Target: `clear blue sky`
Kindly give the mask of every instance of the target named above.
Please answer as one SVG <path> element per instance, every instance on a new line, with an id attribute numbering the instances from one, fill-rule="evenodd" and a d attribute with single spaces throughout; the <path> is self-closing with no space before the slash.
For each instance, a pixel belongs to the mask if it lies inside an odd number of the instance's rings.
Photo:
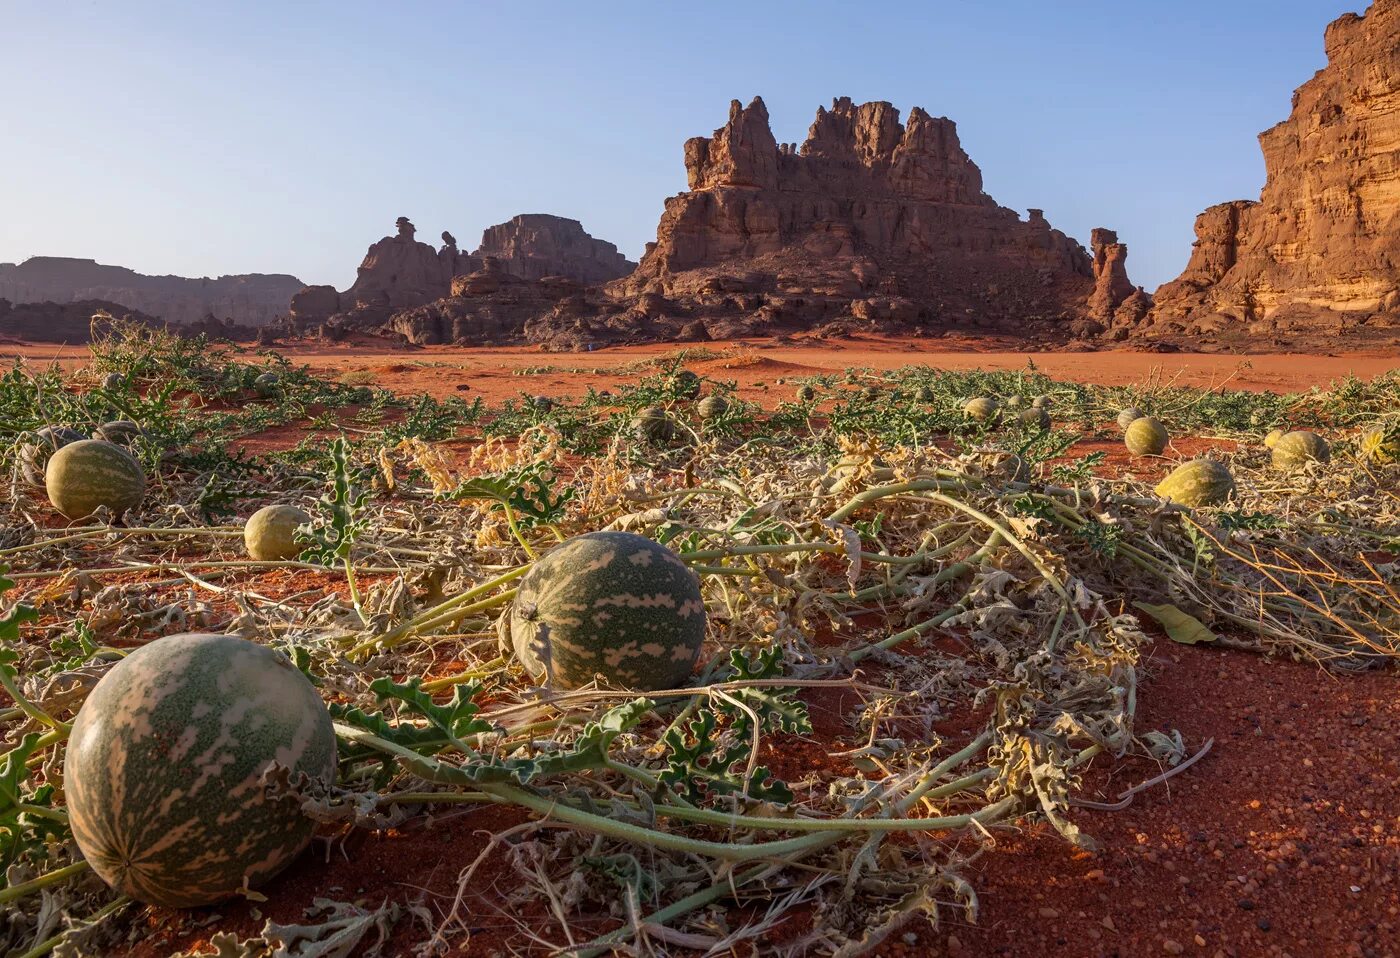
<path id="1" fill-rule="evenodd" d="M 285 2 L 151 2 L 144 0 L 0 0 L 0 262 L 40 254 L 84 256 L 153 273 L 292 272 L 308 282 L 347 286 L 366 247 L 407 214 L 431 242 L 446 228 L 473 249 L 483 228 L 525 211 L 570 215 L 635 259 L 653 236 L 664 198 L 685 188 L 682 142 L 722 124 L 729 100 L 764 96 L 778 140 L 802 141 L 817 106 L 839 95 L 892 101 L 905 117 L 913 104 L 954 119 L 991 195 L 1007 207 L 1044 207 L 1051 223 L 1086 243 L 1091 227 L 1110 226 L 1130 245 L 1129 273 L 1150 289 L 1177 274 L 1188 259 L 1194 214 L 1216 201 L 1257 197 L 1264 173 L 1255 135 L 1288 115 L 1291 92 L 1323 65 L 1322 28 L 1366 0 L 906 0 L 897 3 L 775 2 Z"/>

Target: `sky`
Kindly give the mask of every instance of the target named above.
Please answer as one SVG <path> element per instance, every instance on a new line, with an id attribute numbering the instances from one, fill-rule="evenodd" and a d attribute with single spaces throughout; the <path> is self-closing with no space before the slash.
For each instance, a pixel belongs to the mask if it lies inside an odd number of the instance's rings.
<path id="1" fill-rule="evenodd" d="M 764 97 L 778 141 L 803 141 L 817 107 L 838 96 L 891 101 L 905 117 L 915 104 L 956 121 L 964 148 L 983 171 L 985 190 L 1005 207 L 1044 209 L 1051 224 L 1087 244 L 1092 227 L 1108 226 L 1129 246 L 1128 273 L 1149 290 L 1179 274 L 1189 256 L 1194 216 L 1210 204 L 1258 195 L 1265 174 L 1255 135 L 1287 117 L 1292 91 L 1324 65 L 1323 27 L 1366 0 L 901 0 L 897 2 L 664 2 L 509 2 L 0 0 L 0 263 L 41 255 L 79 256 L 159 274 L 293 273 L 307 282 L 349 286 L 366 248 L 407 214 L 430 243 L 446 228 L 465 250 L 477 247 L 482 229 L 528 211 L 568 215 L 636 260 L 654 233 L 666 197 L 686 189 L 682 143 L 724 124 L 730 100 Z"/>

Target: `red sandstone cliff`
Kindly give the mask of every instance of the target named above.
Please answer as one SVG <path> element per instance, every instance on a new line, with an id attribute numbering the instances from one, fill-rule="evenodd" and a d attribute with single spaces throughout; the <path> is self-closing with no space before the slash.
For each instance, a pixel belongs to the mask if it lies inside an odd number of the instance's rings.
<path id="1" fill-rule="evenodd" d="M 1290 117 L 1259 136 L 1268 174 L 1259 201 L 1233 201 L 1208 208 L 1195 222 L 1196 242 L 1184 273 L 1159 289 L 1146 327 L 1151 335 L 1236 336 L 1259 342 L 1290 339 L 1296 334 L 1349 332 L 1362 339 L 1400 322 L 1400 0 L 1376 0 L 1364 17 L 1348 13 L 1328 26 L 1324 37 L 1328 64 L 1295 92 Z"/>
<path id="2" fill-rule="evenodd" d="M 972 319 L 980 325 L 1024 324 L 1027 320 L 1066 320 L 1084 316 L 1096 282 L 1092 259 L 1079 244 L 1051 226 L 1037 209 L 1025 221 L 984 193 L 980 170 L 962 149 L 954 123 L 915 107 L 904 124 L 897 109 L 884 101 L 859 105 L 844 97 L 818 112 L 802 147 L 775 142 L 764 102 L 756 97 L 746 108 L 733 101 L 727 123 L 711 136 L 687 140 L 684 152 L 690 191 L 668 199 L 656 236 L 635 273 L 621 284 L 623 290 L 685 297 L 714 287 L 769 291 L 792 296 L 832 296 L 855 300 L 895 296 L 908 301 L 926 323 L 935 327 Z"/>

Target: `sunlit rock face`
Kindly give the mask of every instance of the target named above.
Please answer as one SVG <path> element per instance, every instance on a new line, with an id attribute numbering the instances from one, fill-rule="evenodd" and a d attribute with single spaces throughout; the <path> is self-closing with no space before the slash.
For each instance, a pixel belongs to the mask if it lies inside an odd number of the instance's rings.
<path id="1" fill-rule="evenodd" d="M 1233 201 L 1207 208 L 1195 221 L 1196 242 L 1184 273 L 1158 290 L 1148 324 L 1159 331 L 1210 330 L 1242 325 L 1253 335 L 1267 335 L 1301 327 L 1394 326 L 1400 304 L 1400 97 L 1400 0 L 1377 0 L 1364 16 L 1349 14 L 1333 22 L 1324 33 L 1328 65 L 1295 92 L 1290 117 L 1259 136 L 1268 174 L 1259 201 Z"/>

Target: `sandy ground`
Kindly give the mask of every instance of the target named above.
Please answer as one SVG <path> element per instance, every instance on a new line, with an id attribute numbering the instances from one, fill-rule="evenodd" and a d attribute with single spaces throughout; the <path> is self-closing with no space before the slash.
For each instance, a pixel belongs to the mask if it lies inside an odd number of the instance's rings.
<path id="1" fill-rule="evenodd" d="M 916 364 L 954 370 L 1017 370 L 1030 364 L 1054 378 L 1111 385 L 1138 383 L 1153 377 L 1183 385 L 1265 391 L 1291 391 L 1323 385 L 1351 374 L 1366 380 L 1400 367 L 1400 355 L 1355 353 L 1321 355 L 1154 353 L 1119 350 L 1080 353 L 1058 352 L 990 351 L 975 341 L 863 337 L 839 340 L 786 342 L 758 339 L 690 346 L 656 345 L 611 348 L 590 353 L 547 353 L 535 348 L 395 348 L 368 342 L 344 345 L 290 344 L 277 348 L 292 361 L 329 376 L 403 392 L 425 392 L 439 398 L 457 394 L 494 401 L 523 394 L 582 395 L 590 385 L 602 388 L 645 373 L 639 364 L 664 356 L 692 355 L 686 366 L 714 379 L 736 381 L 744 398 L 759 401 L 778 378 L 799 378 L 859 367 L 881 370 Z M 70 369 L 86 362 L 86 347 L 0 343 L 0 364 L 19 357 L 35 364 L 57 360 Z"/>
<path id="2" fill-rule="evenodd" d="M 1310 664 L 1268 660 L 1245 652 L 1182 647 L 1159 638 L 1149 656 L 1141 689 L 1140 730 L 1180 728 L 1191 751 L 1214 739 L 1210 753 L 1185 773 L 1143 792 L 1120 811 L 1077 809 L 1070 816 L 1103 846 L 1097 854 L 1075 849 L 1045 826 L 998 837 L 998 848 L 970 864 L 965 873 L 979 893 L 982 909 L 975 925 L 947 909 L 937 930 L 916 921 L 881 945 L 874 954 L 1012 958 L 1195 955 L 1225 958 L 1400 955 L 1400 769 L 1394 744 L 1400 735 L 1400 696 L 1393 671 L 1339 679 Z M 790 395 L 787 389 L 764 390 L 780 377 L 800 377 L 855 367 L 882 369 L 917 364 L 953 369 L 1022 369 L 1030 362 L 1053 377 L 1106 384 L 1135 383 L 1153 376 L 1187 385 L 1293 392 L 1350 375 L 1368 379 L 1400 366 L 1400 356 L 1207 355 L 1126 352 L 1044 353 L 947 349 L 948 341 L 868 340 L 812 345 L 760 342 L 706 344 L 709 355 L 686 364 L 711 378 L 736 380 L 746 398 L 770 403 Z M 452 900 L 460 870 L 483 851 L 488 836 L 523 820 L 514 810 L 485 808 L 446 813 L 432 823 L 375 835 L 357 834 L 329 855 L 305 856 L 270 886 L 268 905 L 226 904 L 218 928 L 251 935 L 266 917 L 295 922 L 315 896 L 350 889 L 368 900 Z M 363 345 L 283 348 L 291 360 L 325 373 L 406 393 L 481 396 L 491 401 L 523 394 L 575 395 L 637 376 L 640 362 L 678 352 L 674 347 L 630 347 L 585 354 L 548 354 L 526 349 L 397 349 Z M 522 919 L 554 941 L 563 935 L 548 914 L 516 915 L 493 881 L 485 894 L 468 895 L 471 933 L 451 942 L 452 955 L 535 953 L 514 924 Z M 148 938 L 128 953 L 151 958 L 205 939 L 204 914 L 154 909 L 144 917 Z M 1133 761 L 1095 764 L 1086 782 L 1094 799 L 1112 803 L 1123 790 L 1158 775 L 1160 768 Z M 82 365 L 86 349 L 0 345 L 0 357 Z M 753 954 L 777 954 L 802 932 L 803 919 L 799 915 Z M 792 750 L 800 761 L 821 761 L 832 739 L 819 735 Z M 415 935 L 405 921 L 390 951 L 401 955 Z M 499 850 L 485 864 L 492 876 L 510 873 Z M 583 924 L 574 931 L 582 937 L 606 926 Z"/>

